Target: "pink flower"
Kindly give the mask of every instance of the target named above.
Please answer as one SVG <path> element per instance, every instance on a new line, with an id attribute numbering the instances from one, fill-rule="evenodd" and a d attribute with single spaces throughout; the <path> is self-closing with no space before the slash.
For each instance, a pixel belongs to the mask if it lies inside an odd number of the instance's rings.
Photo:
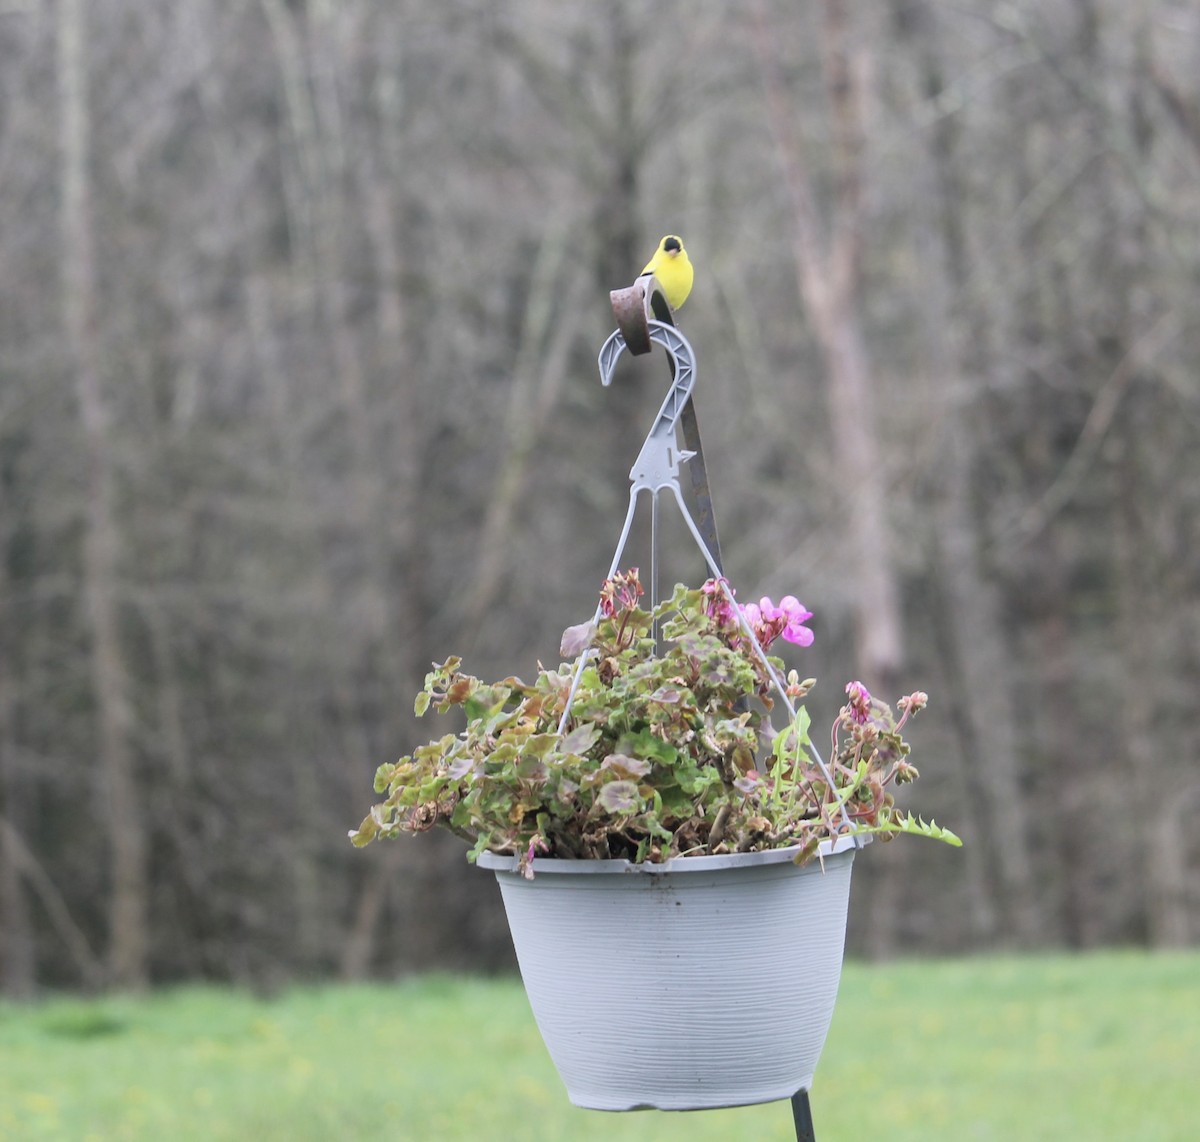
<path id="1" fill-rule="evenodd" d="M 789 595 L 780 600 L 780 610 L 788 621 L 782 632 L 782 636 L 785 640 L 804 647 L 812 645 L 815 634 L 803 624 L 813 617 L 812 613 L 803 607 L 794 596 Z"/>
<path id="2" fill-rule="evenodd" d="M 779 637 L 802 646 L 810 646 L 814 639 L 813 632 L 803 625 L 813 614 L 805 609 L 794 596 L 784 596 L 777 607 L 769 597 L 762 597 L 758 604 L 749 604 L 743 609 L 760 643 L 765 649 Z"/>
<path id="3" fill-rule="evenodd" d="M 766 650 L 779 636 L 802 646 L 812 645 L 814 634 L 803 624 L 813 616 L 792 595 L 783 597 L 778 607 L 769 597 L 762 597 L 758 603 L 748 603 L 740 608 L 741 614 L 762 649 Z M 708 615 L 715 619 L 719 628 L 739 628 L 738 606 L 734 601 L 735 593 L 726 580 L 713 578 L 707 581 L 702 588 L 703 594 L 709 597 L 706 605 Z M 741 637 L 736 633 L 730 633 L 729 644 L 736 648 Z"/>

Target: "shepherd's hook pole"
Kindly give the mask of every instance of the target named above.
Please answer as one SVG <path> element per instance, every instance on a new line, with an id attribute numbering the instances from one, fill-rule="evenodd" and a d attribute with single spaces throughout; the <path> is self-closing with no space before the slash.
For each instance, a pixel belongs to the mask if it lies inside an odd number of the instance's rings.
<path id="1" fill-rule="evenodd" d="M 808 1091 L 802 1089 L 792 1097 L 791 1104 L 796 1132 L 797 1142 L 815 1142 L 815 1135 L 809 1099 Z"/>

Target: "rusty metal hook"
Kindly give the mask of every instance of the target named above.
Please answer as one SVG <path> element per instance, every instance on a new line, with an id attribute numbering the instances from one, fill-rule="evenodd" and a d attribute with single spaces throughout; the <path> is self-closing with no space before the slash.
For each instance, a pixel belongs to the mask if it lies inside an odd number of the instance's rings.
<path id="1" fill-rule="evenodd" d="M 631 286 L 610 292 L 610 299 L 619 330 L 632 356 L 637 356 L 649 353 L 652 347 L 648 326 L 652 319 L 671 326 L 675 325 L 674 313 L 656 277 L 652 275 L 645 275 L 638 278 Z"/>

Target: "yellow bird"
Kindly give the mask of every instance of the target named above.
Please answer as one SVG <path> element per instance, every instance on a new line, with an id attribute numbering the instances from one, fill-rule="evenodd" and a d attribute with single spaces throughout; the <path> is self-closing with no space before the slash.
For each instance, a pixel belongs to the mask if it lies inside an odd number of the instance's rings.
<path id="1" fill-rule="evenodd" d="M 675 235 L 666 235 L 660 242 L 654 254 L 642 272 L 642 277 L 652 275 L 656 277 L 670 306 L 675 310 L 681 308 L 689 295 L 693 284 L 694 271 L 681 239 Z"/>

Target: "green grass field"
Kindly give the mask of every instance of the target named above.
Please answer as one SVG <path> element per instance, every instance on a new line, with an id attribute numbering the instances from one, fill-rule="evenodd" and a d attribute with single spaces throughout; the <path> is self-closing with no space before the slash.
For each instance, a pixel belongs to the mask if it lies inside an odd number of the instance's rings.
<path id="1" fill-rule="evenodd" d="M 697 1114 L 601 1114 L 571 1107 L 542 1045 L 519 982 L 425 978 L 389 985 L 300 989 L 269 1000 L 221 989 L 184 988 L 137 999 L 58 999 L 27 1007 L 0 1006 L 0 1139 L 101 1140 L 489 1140 L 686 1142 L 794 1139 L 788 1103 Z M 1107 953 L 1088 956 L 910 962 L 885 967 L 847 964 L 834 1023 L 816 1078 L 812 1101 L 819 1142 L 994 1139 L 1182 1142 L 1200 1137 L 1195 1095 L 1200 1076 L 1200 954 Z"/>

